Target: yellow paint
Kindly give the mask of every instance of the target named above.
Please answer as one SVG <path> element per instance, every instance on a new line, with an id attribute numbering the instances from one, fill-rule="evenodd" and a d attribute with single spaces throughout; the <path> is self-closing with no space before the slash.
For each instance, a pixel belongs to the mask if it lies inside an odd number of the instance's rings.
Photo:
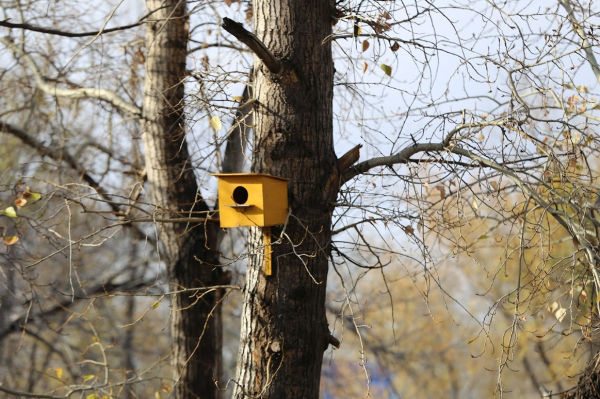
<path id="1" fill-rule="evenodd" d="M 290 180 L 265 174 L 243 174 L 215 174 L 218 180 L 219 214 L 221 228 L 252 226 L 271 226 L 285 224 L 288 212 L 287 183 Z"/>
<path id="2" fill-rule="evenodd" d="M 272 259 L 271 252 L 272 254 L 271 239 L 271 227 L 264 227 L 263 230 L 264 257 L 264 269 L 265 275 L 269 276 L 272 275 Z"/>

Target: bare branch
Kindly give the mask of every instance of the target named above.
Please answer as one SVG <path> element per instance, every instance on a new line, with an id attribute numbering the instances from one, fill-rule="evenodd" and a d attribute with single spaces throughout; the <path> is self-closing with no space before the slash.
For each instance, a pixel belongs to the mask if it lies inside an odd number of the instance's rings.
<path id="1" fill-rule="evenodd" d="M 31 69 L 34 75 L 39 88 L 46 93 L 54 96 L 68 98 L 95 98 L 109 103 L 121 110 L 137 117 L 141 116 L 141 109 L 134 104 L 128 102 L 121 97 L 115 92 L 107 89 L 93 88 L 64 89 L 59 88 L 54 84 L 49 83 L 46 77 L 41 74 L 39 69 L 32 57 L 25 53 L 20 49 L 7 37 L 1 37 L 0 41 L 15 54 L 22 57 Z"/>
<path id="2" fill-rule="evenodd" d="M 592 49 L 592 45 L 589 41 L 585 32 L 582 26 L 576 18 L 575 19 L 574 11 L 570 4 L 570 0 L 559 0 L 559 2 L 563 7 L 567 13 L 568 18 L 572 25 L 574 30 L 578 35 L 582 41 L 581 45 L 585 52 L 587 59 L 590 64 L 598 82 L 600 83 L 600 66 L 599 66 Z"/>
<path id="3" fill-rule="evenodd" d="M 54 149 L 48 147 L 43 144 L 26 132 L 10 124 L 0 120 L 0 132 L 8 133 L 18 138 L 25 144 L 36 150 L 41 157 L 46 156 L 58 162 L 64 161 L 73 169 L 93 188 L 103 195 L 106 195 L 105 190 L 101 188 L 98 182 L 91 176 L 87 172 L 75 158 L 71 156 L 68 152 Z M 118 207 L 114 210 L 119 211 Z"/>
<path id="4" fill-rule="evenodd" d="M 43 144 L 26 132 L 10 124 L 0 120 L 0 132 L 9 133 L 21 140 L 25 144 L 36 150 L 40 156 L 46 156 L 58 162 L 64 162 L 81 176 L 82 179 L 100 195 L 111 208 L 110 212 L 119 215 L 125 215 L 118 204 L 114 203 L 107 192 L 94 177 L 92 177 L 84 167 L 72 156 L 66 151 L 56 150 L 48 147 Z M 154 242 L 152 238 L 148 237 L 145 233 L 136 227 L 133 230 L 138 237 L 144 239 Z M 134 225 L 128 223 L 129 227 Z"/>
<path id="5" fill-rule="evenodd" d="M 238 47 L 234 45 L 227 43 L 223 43 L 218 42 L 214 43 L 202 43 L 201 45 L 191 48 L 188 50 L 188 54 L 191 54 L 197 51 L 204 50 L 210 48 L 227 48 L 242 52 L 248 52 L 247 48 Z"/>
<path id="6" fill-rule="evenodd" d="M 347 152 L 341 157 L 337 160 L 337 165 L 339 173 L 342 174 L 352 165 L 359 160 L 360 156 L 360 148 L 362 148 L 362 144 L 359 144 Z"/>
<path id="7" fill-rule="evenodd" d="M 398 153 L 393 155 L 382 157 L 373 158 L 358 164 L 345 170 L 340 170 L 340 187 L 349 180 L 377 166 L 392 166 L 396 164 L 404 164 L 409 162 L 412 155 L 421 152 L 438 152 L 446 150 L 451 147 L 452 141 L 457 133 L 463 129 L 480 128 L 494 126 L 506 126 L 506 120 L 489 121 L 470 123 L 461 123 L 449 132 L 441 143 L 417 143 L 404 149 Z"/>
<path id="8" fill-rule="evenodd" d="M 572 237 L 577 240 L 587 253 L 588 259 L 593 265 L 597 262 L 600 262 L 600 257 L 586 241 L 581 228 L 577 226 L 575 221 L 561 210 L 557 209 L 544 200 L 532 186 L 527 184 L 513 171 L 502 166 L 491 160 L 482 157 L 462 148 L 444 143 L 422 143 L 410 146 L 396 154 L 384 157 L 373 158 L 348 169 L 341 177 L 342 184 L 352 178 L 369 170 L 374 167 L 381 166 L 391 166 L 409 162 L 410 157 L 419 152 L 437 152 L 446 151 L 469 158 L 483 166 L 490 168 L 499 172 L 511 180 L 525 194 L 531 196 L 536 203 L 553 216 L 556 221 L 567 230 Z M 600 276 L 594 265 L 591 268 L 596 286 L 600 289 Z"/>
<path id="9" fill-rule="evenodd" d="M 590 246 L 585 238 L 585 233 L 576 222 L 562 210 L 557 209 L 544 200 L 538 193 L 535 188 L 521 180 L 514 171 L 505 168 L 493 161 L 489 160 L 458 147 L 454 147 L 449 150 L 453 153 L 467 157 L 478 162 L 482 165 L 493 169 L 501 173 L 512 181 L 521 191 L 529 196 L 548 213 L 552 215 L 559 224 L 564 227 L 586 252 L 589 261 L 591 265 L 590 269 L 593 275 L 596 289 L 600 289 L 600 275 L 596 269 L 596 265 L 600 260 L 600 255 Z M 569 203 L 573 206 L 575 204 Z"/>
<path id="10" fill-rule="evenodd" d="M 5 20 L 0 21 L 0 26 L 11 28 L 20 29 L 65 37 L 87 37 L 121 31 L 133 28 L 144 24 L 143 20 L 148 16 L 146 16 L 137 22 L 132 24 L 97 31 L 79 32 L 70 32 L 37 26 L 26 23 L 12 23 Z"/>
<path id="11" fill-rule="evenodd" d="M 38 314 L 31 315 L 27 313 L 19 315 L 3 325 L 0 331 L 0 340 L 13 333 L 23 331 L 28 323 L 43 322 L 48 317 L 61 311 L 69 308 L 77 303 L 73 301 L 71 297 L 69 296 L 61 300 L 57 300 L 55 304 L 51 307 L 46 309 Z M 133 291 L 146 288 L 149 282 L 145 281 L 129 281 L 119 284 L 113 284 L 112 281 L 117 278 L 120 272 L 117 272 L 105 282 L 99 282 L 94 286 L 86 290 L 87 297 L 75 297 L 79 299 L 88 299 L 96 295 L 104 295 L 113 294 L 120 291 L 122 292 Z M 31 300 L 24 305 L 27 307 Z"/>
<path id="12" fill-rule="evenodd" d="M 373 158 L 350 167 L 341 175 L 341 180 L 340 185 L 342 185 L 352 178 L 364 173 L 373 168 L 379 166 L 392 166 L 398 164 L 403 164 L 409 162 L 410 157 L 419 152 L 437 152 L 444 151 L 447 146 L 445 143 L 419 143 L 408 147 L 396 154 L 388 156 Z"/>
<path id="13" fill-rule="evenodd" d="M 51 395 L 41 394 L 36 394 L 22 391 L 14 390 L 9 388 L 3 387 L 1 383 L 0 384 L 0 392 L 2 392 L 19 397 L 39 398 L 50 399 L 64 399 L 64 397 Z"/>
<path id="14" fill-rule="evenodd" d="M 282 69 L 281 63 L 262 42 L 255 35 L 244 28 L 242 24 L 225 17 L 222 24 L 222 28 L 234 36 L 240 41 L 248 46 L 268 68 L 273 74 L 279 74 Z"/>

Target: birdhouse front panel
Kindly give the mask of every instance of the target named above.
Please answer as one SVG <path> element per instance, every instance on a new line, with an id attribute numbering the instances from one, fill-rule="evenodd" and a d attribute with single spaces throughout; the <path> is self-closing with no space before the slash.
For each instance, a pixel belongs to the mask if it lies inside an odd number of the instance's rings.
<path id="1" fill-rule="evenodd" d="M 219 213 L 222 227 L 260 226 L 264 225 L 264 216 L 262 186 L 258 183 L 248 183 L 246 179 L 232 178 L 225 181 L 219 181 Z"/>
<path id="2" fill-rule="evenodd" d="M 287 216 L 287 179 L 280 178 L 263 174 L 215 174 L 219 180 L 218 190 L 220 223 L 222 228 L 250 226 L 270 226 L 284 223 Z"/>

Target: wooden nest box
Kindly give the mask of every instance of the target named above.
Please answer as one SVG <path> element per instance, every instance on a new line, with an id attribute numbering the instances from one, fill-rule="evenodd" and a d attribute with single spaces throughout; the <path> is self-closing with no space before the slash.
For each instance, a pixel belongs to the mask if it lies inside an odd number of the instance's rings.
<path id="1" fill-rule="evenodd" d="M 235 174 L 214 174 L 218 179 L 218 193 L 220 224 L 221 228 L 226 228 L 250 226 L 259 226 L 264 227 L 285 224 L 288 213 L 287 183 L 289 179 L 263 174 L 233 173 Z"/>

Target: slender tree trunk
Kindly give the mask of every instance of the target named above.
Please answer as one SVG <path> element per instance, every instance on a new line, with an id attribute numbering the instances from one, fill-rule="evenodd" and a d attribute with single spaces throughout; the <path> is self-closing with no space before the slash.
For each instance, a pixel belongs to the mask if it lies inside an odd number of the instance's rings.
<path id="1" fill-rule="evenodd" d="M 11 324 L 10 317 L 16 304 L 15 297 L 16 288 L 15 279 L 15 269 L 6 263 L 3 262 L 0 266 L 0 286 L 3 288 L 0 291 L 0 332 L 11 330 L 8 326 Z M 12 376 L 8 373 L 11 369 L 13 352 L 10 350 L 13 346 L 11 342 L 11 338 L 9 334 L 2 334 L 0 337 L 0 363 L 3 367 L 0 367 L 0 381 L 6 381 L 7 383 Z"/>
<path id="2" fill-rule="evenodd" d="M 266 173 L 289 178 L 289 203 L 292 213 L 286 228 L 273 228 L 273 276 L 265 276 L 262 266 L 263 260 L 262 228 L 249 228 L 249 258 L 242 318 L 241 344 L 238 358 L 235 397 L 288 398 L 318 398 L 319 392 L 322 356 L 330 341 L 325 311 L 325 297 L 331 234 L 331 213 L 337 193 L 337 172 L 332 133 L 333 63 L 330 43 L 321 44 L 331 32 L 334 2 L 319 0 L 258 0 L 254 2 L 254 32 L 285 66 L 279 77 L 272 74 L 255 58 L 256 77 L 254 94 L 256 98 L 253 172 Z"/>
<path id="3" fill-rule="evenodd" d="M 148 10 L 153 12 L 147 21 L 146 42 L 146 68 L 143 110 L 143 139 L 145 148 L 146 168 L 153 201 L 159 212 L 164 212 L 163 217 L 189 216 L 193 212 L 209 210 L 200 196 L 185 141 L 184 106 L 184 84 L 189 31 L 185 0 L 146 0 Z M 219 296 L 218 292 L 192 291 L 178 294 L 173 297 L 171 314 L 174 351 L 174 374 L 175 384 L 173 395 L 176 399 L 197 398 L 207 399 L 220 397 L 213 380 L 220 376 L 221 358 L 220 334 L 217 330 L 220 308 L 215 308 Z M 212 242 L 217 232 L 212 226 L 189 226 L 183 223 L 169 223 L 160 225 L 161 253 L 167 266 L 169 279 L 174 291 L 191 288 L 212 286 L 218 283 L 221 269 L 215 267 L 218 257 Z"/>

